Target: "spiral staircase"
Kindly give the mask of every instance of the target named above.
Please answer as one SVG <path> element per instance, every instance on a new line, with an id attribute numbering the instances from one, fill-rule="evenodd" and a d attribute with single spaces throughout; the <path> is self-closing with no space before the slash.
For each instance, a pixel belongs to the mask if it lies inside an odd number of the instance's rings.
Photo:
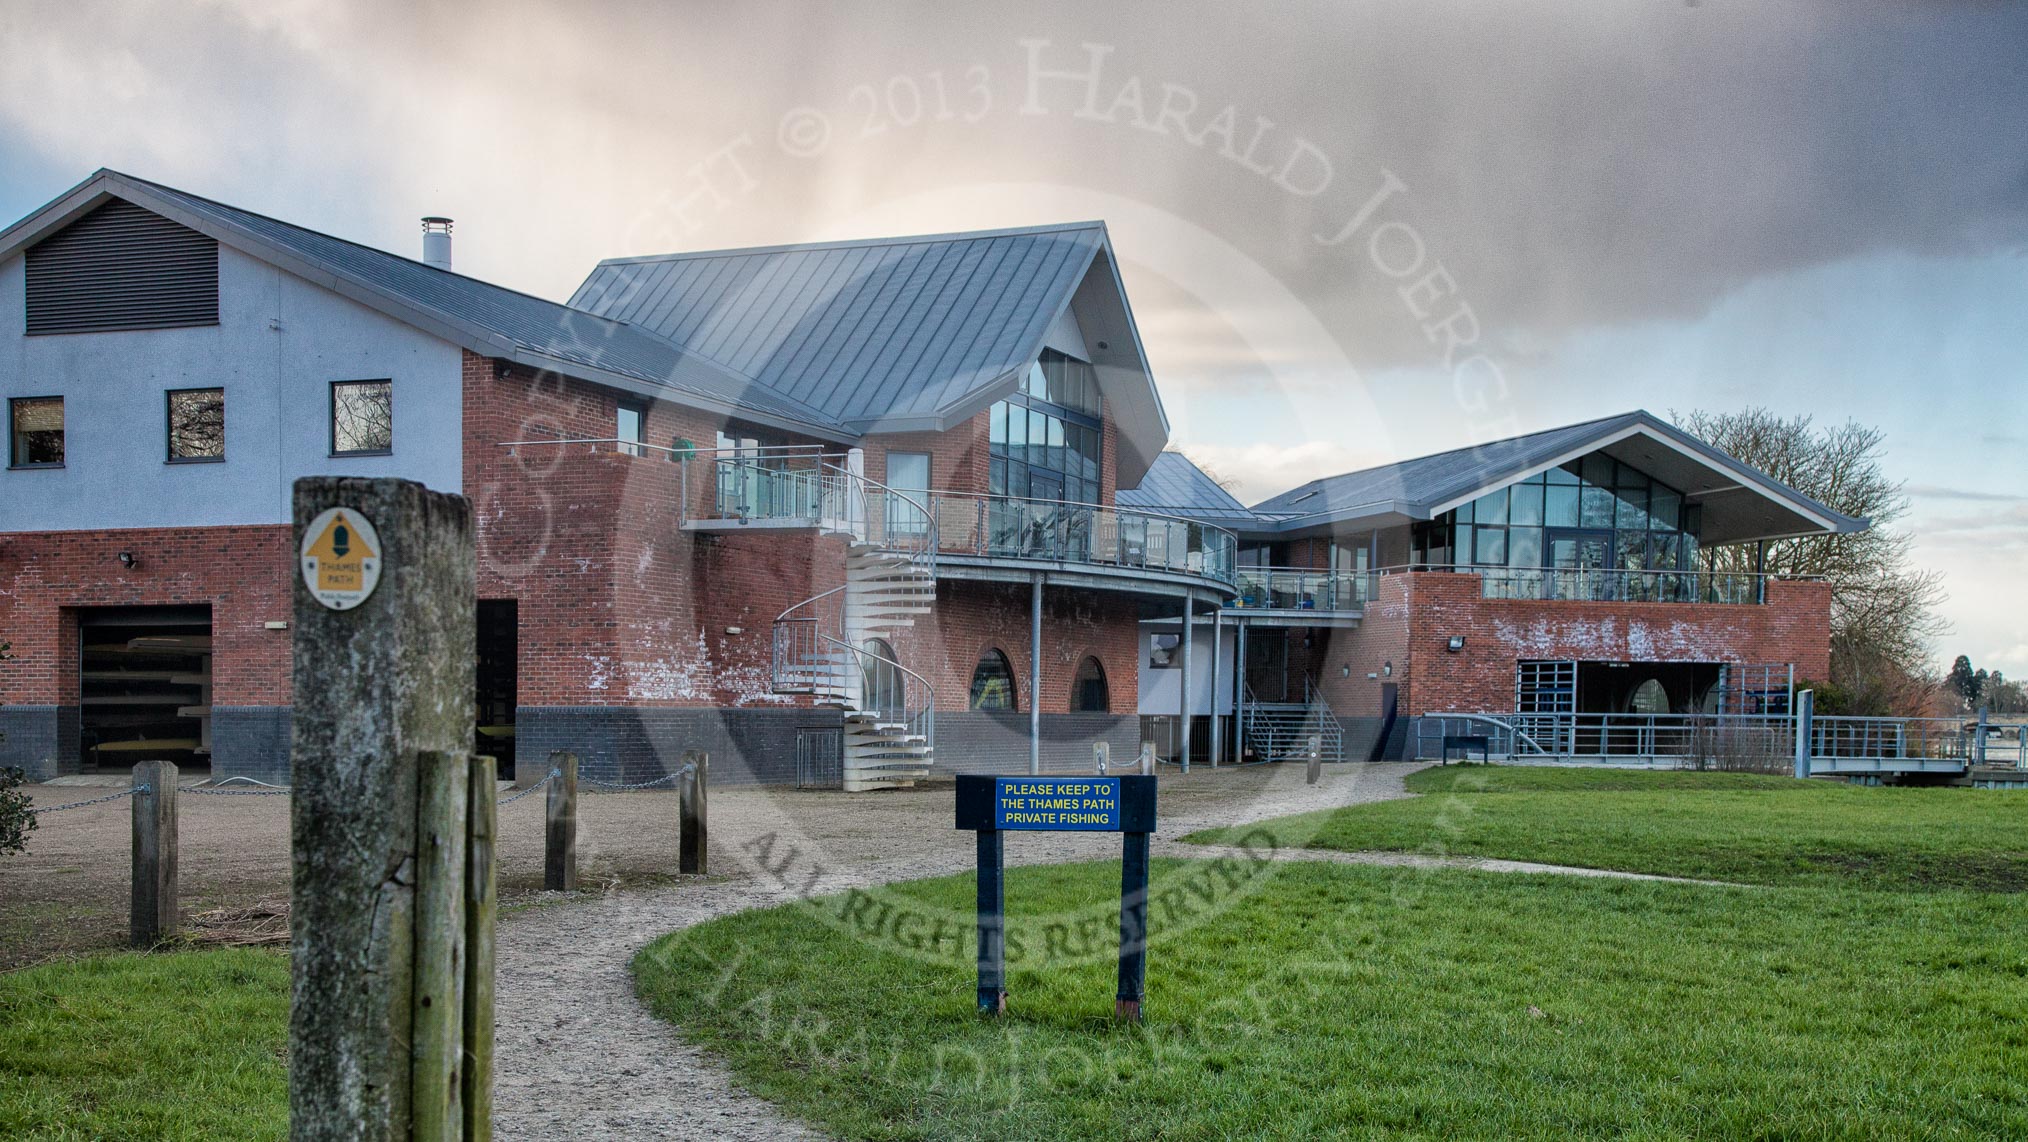
<path id="1" fill-rule="evenodd" d="M 934 692 L 929 680 L 869 646 L 910 625 L 935 605 L 935 522 L 922 496 L 896 492 L 865 478 L 856 449 L 843 467 L 825 464 L 821 477 L 819 531 L 844 538 L 847 544 L 844 584 L 794 605 L 774 620 L 771 688 L 778 694 L 811 695 L 817 705 L 840 709 L 843 714 L 843 788 L 849 792 L 908 787 L 930 774 L 934 747 Z"/>

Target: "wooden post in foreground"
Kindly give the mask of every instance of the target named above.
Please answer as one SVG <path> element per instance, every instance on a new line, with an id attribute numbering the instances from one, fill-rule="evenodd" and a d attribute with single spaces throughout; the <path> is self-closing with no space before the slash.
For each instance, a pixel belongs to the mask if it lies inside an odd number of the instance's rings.
<path id="1" fill-rule="evenodd" d="M 1306 783 L 1310 785 L 1318 784 L 1321 774 L 1321 735 L 1312 734 L 1307 737 L 1307 764 Z"/>
<path id="2" fill-rule="evenodd" d="M 494 938 L 497 909 L 496 837 L 497 833 L 496 760 L 490 756 L 475 757 L 470 772 L 468 830 L 466 844 L 466 887 L 464 905 L 469 942 L 466 950 L 463 1016 L 464 1075 L 462 1109 L 464 1142 L 488 1142 L 492 1134 L 492 1061 L 494 1037 Z"/>
<path id="3" fill-rule="evenodd" d="M 139 791 L 132 796 L 132 892 L 130 916 L 130 944 L 139 948 L 150 948 L 176 932 L 179 918 L 178 875 L 177 765 L 156 759 L 135 764 L 131 784 Z"/>
<path id="4" fill-rule="evenodd" d="M 1145 776 L 1153 776 L 1155 772 L 1155 743 L 1151 740 L 1142 740 L 1139 758 L 1139 774 Z"/>
<path id="5" fill-rule="evenodd" d="M 708 845 L 707 827 L 708 753 L 691 749 L 683 754 L 683 766 L 679 780 L 679 872 L 686 874 L 703 874 L 707 871 Z"/>
<path id="6" fill-rule="evenodd" d="M 465 905 L 471 789 L 476 598 L 473 535 L 469 502 L 401 480 L 318 477 L 296 481 L 294 503 L 298 558 L 295 593 L 292 743 L 292 990 L 289 1059 L 291 1137 L 297 1142 L 460 1138 L 467 1082 L 484 1081 L 467 1059 L 491 1059 L 490 1043 L 466 1043 L 466 979 L 474 939 Z"/>
<path id="7" fill-rule="evenodd" d="M 1109 743 L 1101 740 L 1093 744 L 1094 766 L 1094 773 L 1099 776 L 1107 776 L 1109 767 Z"/>
<path id="8" fill-rule="evenodd" d="M 573 752 L 557 751 L 550 754 L 551 769 L 558 772 L 546 793 L 545 860 L 544 889 L 550 891 L 574 891 L 576 883 L 575 849 L 578 758 Z"/>

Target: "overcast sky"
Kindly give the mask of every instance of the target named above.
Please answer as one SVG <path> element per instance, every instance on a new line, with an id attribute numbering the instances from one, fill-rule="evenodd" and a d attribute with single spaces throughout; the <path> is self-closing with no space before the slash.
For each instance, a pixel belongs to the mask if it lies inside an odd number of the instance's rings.
<path id="1" fill-rule="evenodd" d="M 561 301 L 602 256 L 1105 218 L 1181 445 L 1259 500 L 1305 477 L 1620 411 L 1768 408 L 1883 426 L 1893 471 L 1912 487 L 1919 559 L 1947 572 L 1954 632 L 1937 651 L 2028 674 L 2028 622 L 2015 561 L 2028 554 L 2028 336 L 2028 6 L 1998 3 L 1741 0 L 1426 0 L 1274 7 L 1242 4 L 798 4 L 342 5 L 328 0 L 91 4 L 15 0 L 0 8 L 0 216 L 13 220 L 105 165 L 408 254 L 425 212 L 456 217 L 458 269 Z"/>

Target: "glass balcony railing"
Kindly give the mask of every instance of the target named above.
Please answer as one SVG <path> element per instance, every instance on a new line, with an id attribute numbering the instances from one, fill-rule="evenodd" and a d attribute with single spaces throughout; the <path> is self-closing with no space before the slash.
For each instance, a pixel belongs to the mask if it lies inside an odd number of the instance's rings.
<path id="1" fill-rule="evenodd" d="M 1197 575 L 1228 585 L 1233 584 L 1238 537 L 1222 527 L 1162 514 L 1088 504 L 943 492 L 913 492 L 886 488 L 852 476 L 820 457 L 786 457 L 756 461 L 744 458 L 715 460 L 712 508 L 718 518 L 741 521 L 846 519 L 880 545 L 913 550 L 933 536 L 938 554 L 1053 561 Z"/>
<path id="2" fill-rule="evenodd" d="M 1236 570 L 1237 597 L 1228 605 L 1238 609 L 1351 611 L 1363 609 L 1370 597 L 1371 576 L 1365 573 L 1326 569 L 1244 566 Z"/>
<path id="3" fill-rule="evenodd" d="M 933 492 L 929 509 L 934 512 L 940 554 L 1045 560 L 1199 575 L 1230 585 L 1234 580 L 1237 540 L 1235 533 L 1212 525 L 1157 513 L 1054 501 Z"/>
<path id="4" fill-rule="evenodd" d="M 1619 569 L 1555 569 L 1460 567 L 1459 572 L 1479 574 L 1483 583 L 1483 597 L 1490 599 L 1743 604 L 1764 603 L 1766 576 L 1743 572 L 1663 571 Z"/>

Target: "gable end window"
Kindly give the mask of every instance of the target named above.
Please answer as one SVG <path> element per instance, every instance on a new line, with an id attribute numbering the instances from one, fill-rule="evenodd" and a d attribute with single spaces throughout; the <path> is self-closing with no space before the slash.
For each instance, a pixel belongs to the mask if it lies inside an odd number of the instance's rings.
<path id="1" fill-rule="evenodd" d="M 30 249 L 26 254 L 25 331 L 29 336 L 219 325 L 219 254 L 216 240 L 132 203 L 115 200 L 102 205 Z"/>
<path id="2" fill-rule="evenodd" d="M 172 390 L 167 393 L 167 461 L 171 463 L 216 462 L 225 459 L 225 397 L 223 388 Z"/>
<path id="3" fill-rule="evenodd" d="M 62 467 L 65 459 L 65 434 L 64 401 L 62 397 L 13 398 L 9 403 L 10 437 L 9 465 L 16 468 Z"/>
<path id="4" fill-rule="evenodd" d="M 331 455 L 336 456 L 389 454 L 393 448 L 392 384 L 390 380 L 332 382 L 331 387 Z"/>

